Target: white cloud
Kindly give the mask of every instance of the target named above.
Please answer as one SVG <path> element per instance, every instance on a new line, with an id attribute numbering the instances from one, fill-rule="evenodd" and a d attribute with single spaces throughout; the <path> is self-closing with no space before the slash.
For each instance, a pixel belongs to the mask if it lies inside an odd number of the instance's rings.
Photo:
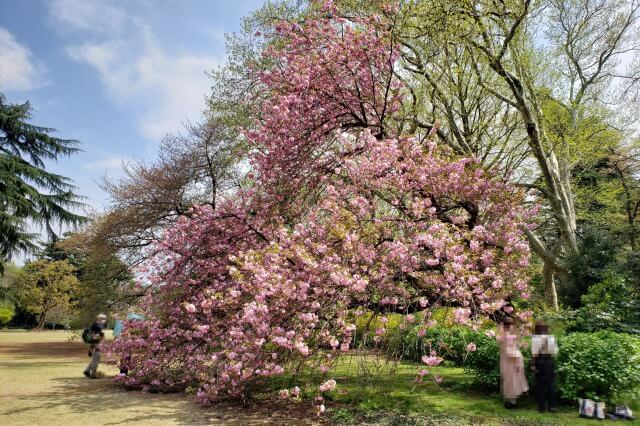
<path id="1" fill-rule="evenodd" d="M 205 72 L 220 63 L 219 59 L 211 56 L 192 54 L 169 54 L 162 49 L 147 28 L 142 47 L 133 56 L 131 45 L 120 41 L 111 41 L 100 43 L 89 43 L 69 48 L 68 52 L 73 59 L 90 65 L 97 71 L 111 98 L 118 103 L 127 104 L 133 103 L 141 106 L 137 119 L 142 133 L 146 137 L 153 140 L 158 140 L 168 133 L 178 131 L 187 119 L 198 120 L 204 107 L 204 97 L 210 86 L 210 82 Z"/>
<path id="2" fill-rule="evenodd" d="M 128 22 L 129 18 L 125 11 L 103 0 L 55 0 L 50 5 L 51 16 L 62 31 L 79 31 L 105 33 L 115 33 L 124 29 Z"/>
<path id="3" fill-rule="evenodd" d="M 20 44 L 10 32 L 4 28 L 0 27 L 0 89 L 5 90 L 31 90 L 42 86 L 44 83 L 42 68 L 37 65 L 30 50 L 26 47 Z"/>
<path id="4" fill-rule="evenodd" d="M 126 13 L 108 1 L 103 1 L 57 0 L 53 3 L 51 15 L 60 25 L 67 24 L 79 32 L 84 42 L 78 43 L 76 36 L 74 44 L 68 46 L 67 51 L 70 57 L 77 61 L 91 66 L 98 74 L 110 98 L 117 103 L 134 109 L 140 132 L 147 138 L 157 141 L 170 132 L 180 131 L 185 120 L 197 121 L 205 107 L 204 99 L 210 88 L 210 82 L 205 72 L 221 64 L 221 59 L 210 55 L 182 52 L 177 53 L 169 51 L 161 45 L 151 28 L 143 24 L 142 19 Z M 79 10 L 67 10 L 79 3 L 83 4 Z M 112 28 L 106 22 L 113 22 Z"/>
<path id="5" fill-rule="evenodd" d="M 90 161 L 83 164 L 83 169 L 92 171 L 96 170 L 102 172 L 112 172 L 121 173 L 123 169 L 123 165 L 132 160 L 130 158 L 120 157 L 110 157 L 112 158 L 101 159 L 103 160 Z"/>

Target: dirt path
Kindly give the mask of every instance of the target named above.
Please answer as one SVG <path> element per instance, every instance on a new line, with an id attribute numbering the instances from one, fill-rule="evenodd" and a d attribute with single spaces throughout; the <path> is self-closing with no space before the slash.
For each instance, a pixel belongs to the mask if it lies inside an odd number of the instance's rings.
<path id="1" fill-rule="evenodd" d="M 89 360 L 85 346 L 77 342 L 66 342 L 71 333 L 60 331 L 33 332 L 17 331 L 0 331 L 0 425 L 118 425 L 122 424 L 237 425 L 288 425 L 314 424 L 306 408 L 296 406 L 294 410 L 281 409 L 274 413 L 273 408 L 264 406 L 246 407 L 231 405 L 219 405 L 205 409 L 194 403 L 191 397 L 180 395 L 162 395 L 123 391 L 108 378 L 91 380 L 81 374 Z M 109 377 L 117 373 L 116 367 L 101 365 L 100 369 Z"/>

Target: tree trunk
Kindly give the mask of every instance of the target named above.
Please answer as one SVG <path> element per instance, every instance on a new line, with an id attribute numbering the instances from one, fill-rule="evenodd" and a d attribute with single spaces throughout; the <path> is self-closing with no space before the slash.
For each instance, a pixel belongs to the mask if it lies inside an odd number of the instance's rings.
<path id="1" fill-rule="evenodd" d="M 45 324 L 46 316 L 46 312 L 42 312 L 44 313 L 40 314 L 36 328 L 39 329 L 43 329 Z"/>
<path id="2" fill-rule="evenodd" d="M 543 276 L 544 290 L 545 300 L 548 306 L 554 307 L 552 308 L 557 311 L 559 310 L 557 293 L 555 281 L 555 272 L 553 267 L 549 262 L 545 262 L 543 269 Z"/>

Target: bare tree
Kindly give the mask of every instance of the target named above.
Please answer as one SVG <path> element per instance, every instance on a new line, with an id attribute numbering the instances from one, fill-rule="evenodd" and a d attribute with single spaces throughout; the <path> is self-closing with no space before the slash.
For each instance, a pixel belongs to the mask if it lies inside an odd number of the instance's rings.
<path id="1" fill-rule="evenodd" d="M 164 229 L 181 216 L 189 214 L 189 209 L 195 205 L 209 205 L 215 209 L 218 201 L 239 187 L 241 178 L 241 163 L 244 156 L 244 145 L 240 139 L 226 140 L 224 130 L 212 121 L 201 125 L 187 125 L 187 135 L 169 135 L 162 141 L 158 158 L 150 163 L 136 162 L 124 165 L 125 176 L 117 181 L 105 181 L 103 187 L 110 196 L 111 203 L 107 212 L 94 226 L 94 237 L 102 240 L 126 258 L 129 265 L 137 264 L 145 258 L 145 248 L 160 238 Z"/>

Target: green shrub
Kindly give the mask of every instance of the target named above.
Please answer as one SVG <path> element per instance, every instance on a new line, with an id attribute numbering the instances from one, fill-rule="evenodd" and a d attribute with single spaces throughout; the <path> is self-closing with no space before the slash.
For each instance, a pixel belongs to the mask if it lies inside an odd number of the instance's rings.
<path id="1" fill-rule="evenodd" d="M 574 333 L 559 337 L 559 355 L 556 361 L 557 377 L 557 387 L 562 398 L 572 400 L 580 396 L 597 396 L 604 399 L 610 399 L 620 392 L 632 390 L 640 384 L 640 345 L 638 340 L 628 335 L 604 331 L 596 333 Z M 500 381 L 499 362 L 499 347 L 495 339 L 484 336 L 476 336 L 475 341 L 477 348 L 475 352 L 469 353 L 463 365 L 466 371 L 473 374 L 475 383 L 487 389 L 498 389 Z M 525 361 L 525 366 L 529 365 L 531 357 L 530 351 L 522 349 L 522 353 Z M 531 370 L 527 368 L 529 385 L 533 387 L 535 383 Z"/>
<path id="2" fill-rule="evenodd" d="M 476 351 L 469 354 L 466 359 L 464 365 L 465 372 L 472 374 L 474 378 L 474 383 L 478 386 L 489 389 L 498 389 L 500 385 L 499 354 L 499 346 L 495 338 L 482 335 L 482 338 L 478 338 L 476 342 Z"/>
<path id="3" fill-rule="evenodd" d="M 446 361 L 454 365 L 463 366 L 467 372 L 474 376 L 474 383 L 478 386 L 489 389 L 498 389 L 500 380 L 499 361 L 499 346 L 494 337 L 487 336 L 484 332 L 474 331 L 468 328 L 459 326 L 449 327 L 435 327 L 427 329 L 424 337 L 418 335 L 419 326 L 407 328 L 398 327 L 390 331 L 384 346 L 385 353 L 389 356 L 421 363 L 421 357 L 433 349 Z M 467 345 L 472 342 L 476 344 L 476 350 L 472 352 L 467 352 Z M 523 351 L 525 363 L 529 362 L 530 356 L 527 351 Z"/>
<path id="4" fill-rule="evenodd" d="M 597 396 L 604 399 L 610 399 L 623 391 L 635 393 L 634 387 L 640 391 L 640 340 L 627 334 L 603 331 L 595 333 L 576 333 L 558 336 L 560 352 L 556 361 L 558 390 L 563 398 L 573 400 L 579 396 Z M 389 357 L 421 362 L 421 357 L 433 349 L 449 363 L 464 367 L 466 372 L 472 374 L 476 385 L 491 390 L 499 389 L 500 382 L 499 359 L 499 346 L 495 338 L 488 336 L 482 331 L 474 331 L 465 327 L 455 326 L 438 326 L 427 329 L 425 336 L 418 335 L 419 325 L 408 326 L 400 315 L 388 315 L 389 321 L 386 326 L 387 332 L 382 341 L 373 346 L 381 348 Z M 378 317 L 371 319 L 371 313 L 357 318 L 356 340 L 373 343 L 374 329 L 383 326 Z M 529 350 L 522 349 L 526 369 L 530 386 L 535 386 L 532 371 L 527 367 L 530 363 L 531 355 Z M 467 352 L 467 345 L 470 341 L 476 344 L 476 351 Z M 577 322 L 570 322 L 566 328 L 570 329 Z M 369 331 L 364 327 L 369 322 Z M 600 291 L 598 287 L 594 287 L 593 291 Z M 589 321 L 598 321 L 592 317 Z"/>
<path id="5" fill-rule="evenodd" d="M 580 232 L 578 244 L 580 249 L 574 254 L 567 257 L 565 261 L 569 272 L 563 282 L 558 288 L 558 296 L 563 305 L 576 309 L 581 306 L 581 297 L 586 294 L 591 286 L 603 281 L 611 269 L 615 267 L 616 255 L 618 249 L 617 242 L 604 230 L 598 227 L 587 226 Z"/>
<path id="6" fill-rule="evenodd" d="M 471 342 L 475 342 L 485 336 L 481 333 L 475 332 L 467 328 L 458 326 L 454 327 L 437 327 L 427 328 L 425 336 L 419 336 L 418 332 L 420 328 L 418 325 L 414 327 L 406 328 L 401 327 L 391 330 L 384 349 L 389 356 L 420 362 L 422 356 L 434 350 L 444 359 L 456 365 L 462 365 L 467 355 L 467 344 Z"/>
<path id="7" fill-rule="evenodd" d="M 9 324 L 10 320 L 11 321 L 15 314 L 15 308 L 11 304 L 2 302 L 4 303 L 0 303 L 0 327 L 3 327 Z"/>
<path id="8" fill-rule="evenodd" d="M 383 325 L 381 319 L 381 315 L 375 315 L 372 311 L 367 311 L 362 315 L 355 317 L 356 330 L 354 335 L 353 346 L 357 348 L 371 348 L 384 346 L 389 335 L 391 335 L 400 325 L 403 321 L 403 316 L 399 314 L 391 314 L 385 315 L 389 320 L 387 324 Z M 389 331 L 380 342 L 376 343 L 374 339 L 375 337 L 375 330 L 384 326 Z"/>
<path id="9" fill-rule="evenodd" d="M 610 400 L 618 394 L 640 386 L 640 341 L 632 336 L 608 331 L 603 331 L 595 333 L 575 333 L 565 336 L 560 343 L 560 353 L 557 361 L 558 383 L 558 390 L 563 398 L 573 400 L 580 396 L 593 397 L 597 396 L 602 399 Z"/>
<path id="10" fill-rule="evenodd" d="M 575 310 L 567 310 L 546 315 L 547 319 L 557 323 L 561 323 L 567 332 L 595 332 L 603 330 L 607 330 L 619 333 L 640 334 L 640 295 L 637 291 L 628 277 L 611 271 L 606 276 L 603 281 L 591 286 L 586 294 L 582 296 L 582 307 Z"/>

